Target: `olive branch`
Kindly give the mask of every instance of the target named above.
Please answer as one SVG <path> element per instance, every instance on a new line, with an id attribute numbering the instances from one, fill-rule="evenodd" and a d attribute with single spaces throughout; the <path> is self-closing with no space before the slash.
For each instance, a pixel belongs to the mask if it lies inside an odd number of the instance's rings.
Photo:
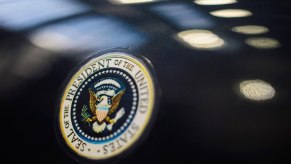
<path id="1" fill-rule="evenodd" d="M 84 105 L 82 109 L 81 116 L 82 116 L 82 120 L 85 124 L 86 122 L 86 120 L 92 116 L 90 115 L 92 114 L 88 113 L 88 109 L 86 105 Z M 88 121 L 88 125 L 91 125 L 89 123 Z"/>

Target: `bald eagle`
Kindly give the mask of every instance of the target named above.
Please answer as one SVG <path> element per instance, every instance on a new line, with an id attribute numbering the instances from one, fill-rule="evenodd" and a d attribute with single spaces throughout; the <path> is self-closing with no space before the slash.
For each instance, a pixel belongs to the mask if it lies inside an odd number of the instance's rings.
<path id="1" fill-rule="evenodd" d="M 114 118 L 110 118 L 116 110 L 119 104 L 121 99 L 125 92 L 125 90 L 122 90 L 112 97 L 111 97 L 104 95 L 100 96 L 96 95 L 92 89 L 89 89 L 89 93 L 90 97 L 89 100 L 90 112 L 92 113 L 92 117 L 87 119 L 86 122 L 91 123 L 93 123 L 93 130 L 98 133 L 102 132 L 106 127 L 110 130 L 112 129 L 112 126 L 125 112 L 123 108 L 117 112 Z"/>

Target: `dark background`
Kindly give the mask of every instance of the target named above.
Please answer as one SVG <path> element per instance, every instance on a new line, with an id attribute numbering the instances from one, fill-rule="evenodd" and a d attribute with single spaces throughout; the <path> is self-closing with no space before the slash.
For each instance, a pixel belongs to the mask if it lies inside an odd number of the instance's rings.
<path id="1" fill-rule="evenodd" d="M 2 155 L 14 161 L 50 163 L 56 162 L 63 163 L 74 163 L 75 161 L 67 156 L 57 143 L 54 127 L 54 115 L 57 109 L 56 105 L 59 99 L 58 93 L 61 89 L 62 83 L 72 69 L 87 57 L 90 53 L 107 48 L 118 47 L 131 47 L 136 51 L 145 56 L 150 60 L 155 68 L 162 94 L 157 119 L 151 132 L 146 141 L 134 152 L 121 162 L 126 163 L 174 162 L 199 163 L 209 163 L 214 161 L 235 162 L 290 161 L 291 133 L 291 110 L 290 95 L 291 74 L 290 41 L 291 17 L 290 2 L 281 0 L 242 0 L 234 4 L 214 6 L 200 6 L 190 1 L 161 1 L 150 3 L 126 5 L 116 5 L 106 1 L 88 0 L 68 1 L 64 4 L 60 4 L 56 1 L 49 3 L 40 3 L 33 0 L 13 1 L 2 0 L 0 4 L 0 102 L 2 113 Z M 206 29 L 213 32 L 225 40 L 225 44 L 223 48 L 212 50 L 193 49 L 180 44 L 173 36 L 179 32 L 188 29 Z M 238 92 L 238 85 L 242 80 L 261 79 L 271 84 L 276 91 L 275 97 L 270 100 L 258 102 L 245 99 Z M 275 38 L 281 43 L 281 47 L 274 49 L 257 49 L 249 46 L 243 41 L 250 37 L 266 37 Z M 254 13 L 251 17 L 227 19 L 210 16 L 209 11 L 234 8 L 246 9 Z M 229 30 L 235 26 L 248 24 L 264 25 L 270 29 L 269 33 L 251 36 L 235 33 Z M 172 11 L 178 17 L 171 19 L 156 11 L 162 9 L 157 6 L 182 4 L 187 7 Z M 50 40 L 50 37 L 43 37 L 47 46 L 42 46 L 40 41 L 34 38 L 38 33 L 48 30 L 51 37 L 57 34 L 66 34 L 69 40 Z M 208 22 L 204 24 L 199 22 L 190 26 L 179 24 L 179 19 L 192 19 L 191 11 L 196 11 L 193 19 Z M 87 20 L 99 20 L 94 24 L 85 24 Z M 70 3 L 83 8 L 68 8 Z M 61 11 L 73 12 L 64 16 Z M 31 5 L 22 5 L 25 1 Z M 54 13 L 54 17 L 45 14 Z"/>

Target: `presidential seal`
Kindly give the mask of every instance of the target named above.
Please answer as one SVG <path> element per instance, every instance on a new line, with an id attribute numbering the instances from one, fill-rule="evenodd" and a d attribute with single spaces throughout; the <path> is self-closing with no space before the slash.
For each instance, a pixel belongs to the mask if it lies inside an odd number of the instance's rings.
<path id="1" fill-rule="evenodd" d="M 110 51 L 100 52 L 85 61 L 73 72 L 64 89 L 58 108 L 58 127 L 57 125 L 60 141 L 68 152 L 79 159 L 94 160 L 104 160 L 113 158 L 129 150 L 136 145 L 149 129 L 149 125 L 152 120 L 157 97 L 155 80 L 151 66 L 148 61 L 134 55 L 129 51 L 116 49 Z"/>

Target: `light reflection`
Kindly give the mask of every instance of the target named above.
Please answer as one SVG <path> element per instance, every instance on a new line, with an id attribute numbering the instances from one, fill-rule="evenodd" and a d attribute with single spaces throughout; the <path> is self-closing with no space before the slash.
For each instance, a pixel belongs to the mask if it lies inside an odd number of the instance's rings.
<path id="1" fill-rule="evenodd" d="M 112 3 L 115 4 L 130 4 L 143 3 L 147 3 L 157 1 L 155 0 L 108 0 Z"/>
<path id="2" fill-rule="evenodd" d="M 268 28 L 264 26 L 252 25 L 245 25 L 243 26 L 237 26 L 232 28 L 232 31 L 239 33 L 252 35 L 257 34 L 263 34 L 269 32 L 269 29 Z"/>
<path id="3" fill-rule="evenodd" d="M 16 0 L 5 3 L 1 3 L 0 8 L 0 27 L 6 28 L 10 30 L 14 30 L 16 31 L 21 30 L 35 26 L 49 21 L 66 17 L 86 12 L 90 10 L 90 7 L 73 0 L 41 0 L 43 1 L 37 0 Z"/>
<path id="4" fill-rule="evenodd" d="M 196 0 L 194 1 L 196 4 L 203 5 L 221 5 L 232 4 L 237 3 L 237 0 Z"/>
<path id="5" fill-rule="evenodd" d="M 222 10 L 218 10 L 210 12 L 211 15 L 218 17 L 228 18 L 232 18 L 247 17 L 252 15 L 252 13 L 250 11 L 241 9 L 226 9 Z"/>
<path id="6" fill-rule="evenodd" d="M 260 80 L 246 80 L 240 83 L 240 91 L 243 96 L 248 99 L 258 101 L 262 101 L 272 99 L 275 95 L 275 89 L 268 83 L 264 81 Z"/>
<path id="7" fill-rule="evenodd" d="M 85 16 L 78 18 L 47 26 L 31 33 L 29 36 L 30 41 L 35 45 L 54 52 L 72 52 L 76 53 L 90 50 L 95 49 L 103 49 L 113 47 L 126 47 L 131 46 L 136 48 L 145 42 L 146 40 L 145 34 L 139 32 L 133 27 L 118 20 L 111 18 L 107 17 L 95 16 Z"/>
<path id="8" fill-rule="evenodd" d="M 277 48 L 281 46 L 280 42 L 278 40 L 271 38 L 261 37 L 258 37 L 254 38 L 245 39 L 247 40 L 245 41 L 249 46 L 259 49 L 272 49 Z"/>
<path id="9" fill-rule="evenodd" d="M 68 37 L 67 36 L 57 32 L 49 31 L 41 31 L 43 32 L 38 32 L 33 34 L 30 38 L 31 42 L 36 45 L 43 48 L 54 51 L 55 52 L 60 52 L 64 50 L 69 50 L 70 48 L 73 44 L 73 40 Z"/>
<path id="10" fill-rule="evenodd" d="M 224 45 L 224 41 L 215 34 L 210 31 L 206 30 L 189 30 L 185 31 L 178 33 L 178 37 L 180 41 L 181 40 L 185 43 L 193 48 L 202 49 L 213 49 L 221 47 Z"/>
<path id="11" fill-rule="evenodd" d="M 209 28 L 214 26 L 214 25 L 213 21 L 202 12 L 194 6 L 184 3 L 167 3 L 165 4 L 161 4 L 153 5 L 150 9 L 158 15 L 166 19 L 174 24 L 178 27 L 183 29 L 202 28 Z"/>

